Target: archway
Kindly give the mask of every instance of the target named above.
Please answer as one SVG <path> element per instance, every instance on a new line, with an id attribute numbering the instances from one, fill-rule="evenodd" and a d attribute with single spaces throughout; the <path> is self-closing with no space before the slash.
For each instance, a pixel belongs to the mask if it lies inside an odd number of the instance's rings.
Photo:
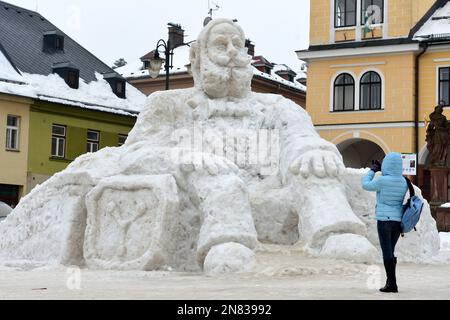
<path id="1" fill-rule="evenodd" d="M 380 146 L 375 143 L 371 141 L 358 138 L 354 138 L 342 142 L 337 145 L 337 147 L 341 154 L 342 154 L 345 166 L 349 168 L 353 168 L 357 169 L 370 167 L 372 160 L 377 160 L 381 162 L 384 158 L 386 154 Z"/>

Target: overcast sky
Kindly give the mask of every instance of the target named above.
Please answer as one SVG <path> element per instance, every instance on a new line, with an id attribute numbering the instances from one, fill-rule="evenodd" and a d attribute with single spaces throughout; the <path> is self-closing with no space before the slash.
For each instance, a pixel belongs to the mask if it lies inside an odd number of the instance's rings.
<path id="1" fill-rule="evenodd" d="M 167 39 L 167 22 L 180 23 L 185 30 L 186 42 L 196 39 L 208 11 L 208 0 L 43 0 L 7 0 L 5 1 L 32 10 L 37 11 L 62 30 L 110 66 L 117 59 L 122 57 L 129 61 L 135 60 L 154 49 L 158 39 L 162 38 Z M 294 51 L 307 48 L 309 40 L 309 0 L 210 0 L 211 6 L 215 3 L 220 6 L 219 10 L 214 12 L 214 17 L 221 17 L 237 19 L 247 35 L 256 45 L 256 54 L 263 55 L 272 62 L 289 64 L 295 71 L 301 67 Z"/>

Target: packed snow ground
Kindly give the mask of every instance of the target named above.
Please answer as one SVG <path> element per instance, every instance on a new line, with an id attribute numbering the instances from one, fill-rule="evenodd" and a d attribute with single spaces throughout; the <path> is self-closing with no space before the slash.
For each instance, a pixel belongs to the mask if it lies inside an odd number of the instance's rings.
<path id="1" fill-rule="evenodd" d="M 89 300 L 93 299 L 180 300 L 221 300 L 235 299 L 274 300 L 333 299 L 389 300 L 394 299 L 420 299 L 443 300 L 450 299 L 450 264 L 429 264 L 419 265 L 400 262 L 398 268 L 399 294 L 380 294 L 377 289 L 384 284 L 384 268 L 380 265 L 355 264 L 345 261 L 310 258 L 304 253 L 292 247 L 274 246 L 261 246 L 257 251 L 255 266 L 250 272 L 209 277 L 199 273 L 149 272 L 121 271 L 101 271 L 70 269 L 64 267 L 27 271 L 32 265 L 18 267 L 12 265 L 0 267 L 0 299 L 82 299 Z"/>

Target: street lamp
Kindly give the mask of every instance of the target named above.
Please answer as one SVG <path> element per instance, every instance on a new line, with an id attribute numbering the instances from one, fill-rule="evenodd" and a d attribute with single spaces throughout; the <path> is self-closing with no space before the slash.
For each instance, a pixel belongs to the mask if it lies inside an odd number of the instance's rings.
<path id="1" fill-rule="evenodd" d="M 150 63 L 148 69 L 149 73 L 152 78 L 157 78 L 159 75 L 163 62 L 164 64 L 164 69 L 166 73 L 166 90 L 169 90 L 169 73 L 173 66 L 173 59 L 174 49 L 181 46 L 188 45 L 184 43 L 184 31 L 181 26 L 177 24 L 169 23 L 168 25 L 169 33 L 168 31 L 169 36 L 167 41 L 161 39 L 158 41 L 152 57 L 150 57 Z M 161 53 L 165 55 L 164 59 L 160 57 L 160 51 L 161 47 L 163 50 Z"/>

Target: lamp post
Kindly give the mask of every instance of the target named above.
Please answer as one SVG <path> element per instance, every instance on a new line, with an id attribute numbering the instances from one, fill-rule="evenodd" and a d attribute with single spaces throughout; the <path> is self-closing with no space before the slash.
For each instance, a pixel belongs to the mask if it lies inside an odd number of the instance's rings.
<path id="1" fill-rule="evenodd" d="M 168 26 L 169 32 L 169 36 L 167 41 L 162 39 L 158 40 L 153 56 L 150 60 L 149 68 L 148 68 L 150 76 L 153 78 L 157 78 L 159 76 L 162 65 L 164 62 L 165 78 L 165 89 L 169 90 L 170 83 L 169 85 L 170 70 L 173 68 L 173 61 L 174 49 L 181 46 L 188 45 L 184 43 L 184 31 L 180 25 L 169 23 Z M 160 57 L 160 52 L 161 48 L 164 55 L 164 59 Z"/>

